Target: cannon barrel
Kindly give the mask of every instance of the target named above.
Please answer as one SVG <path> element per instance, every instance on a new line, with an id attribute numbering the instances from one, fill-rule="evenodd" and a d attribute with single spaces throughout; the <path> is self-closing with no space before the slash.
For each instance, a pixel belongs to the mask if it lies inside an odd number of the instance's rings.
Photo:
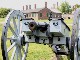
<path id="1" fill-rule="evenodd" d="M 37 29 L 37 23 L 35 22 L 30 22 L 29 24 L 29 28 L 32 32 L 33 31 Z"/>
<path id="2" fill-rule="evenodd" d="M 31 31 L 38 30 L 42 32 L 45 32 L 47 30 L 48 24 L 44 22 L 45 23 L 40 22 L 36 23 L 37 22 L 30 22 L 29 24 L 29 28 Z"/>
<path id="3" fill-rule="evenodd" d="M 45 23 L 39 23 L 38 25 L 38 29 L 42 32 L 43 32 L 47 31 L 48 25 L 48 24 L 44 22 Z"/>

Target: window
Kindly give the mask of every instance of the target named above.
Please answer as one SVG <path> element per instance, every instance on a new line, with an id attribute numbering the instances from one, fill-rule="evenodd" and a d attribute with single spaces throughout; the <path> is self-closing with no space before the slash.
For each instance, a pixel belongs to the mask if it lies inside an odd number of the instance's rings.
<path id="1" fill-rule="evenodd" d="M 35 16 L 36 18 L 36 14 L 35 12 Z"/>
<path id="2" fill-rule="evenodd" d="M 34 13 L 32 13 L 32 17 L 34 17 Z"/>
<path id="3" fill-rule="evenodd" d="M 49 13 L 47 13 L 47 17 L 49 17 Z"/>
<path id="4" fill-rule="evenodd" d="M 26 14 L 26 17 L 28 17 L 28 14 Z"/>
<path id="5" fill-rule="evenodd" d="M 42 13 L 40 13 L 40 17 L 42 17 Z"/>
<path id="6" fill-rule="evenodd" d="M 31 17 L 31 14 L 29 14 L 29 17 Z"/>
<path id="7" fill-rule="evenodd" d="M 58 19 L 60 16 L 61 15 L 58 15 Z"/>
<path id="8" fill-rule="evenodd" d="M 55 13 L 55 19 L 57 17 Z"/>
<path id="9" fill-rule="evenodd" d="M 36 13 L 32 13 L 32 17 L 36 17 Z"/>

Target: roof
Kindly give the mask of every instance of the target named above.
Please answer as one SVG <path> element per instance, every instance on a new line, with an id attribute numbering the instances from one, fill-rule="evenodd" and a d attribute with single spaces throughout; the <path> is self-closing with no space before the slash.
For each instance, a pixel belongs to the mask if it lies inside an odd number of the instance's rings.
<path id="1" fill-rule="evenodd" d="M 34 9 L 22 10 L 23 13 L 27 13 L 38 12 L 44 8 L 36 8 L 38 9 Z"/>
<path id="2" fill-rule="evenodd" d="M 38 12 L 43 9 L 45 8 L 37 8 L 35 9 L 34 9 L 22 10 L 23 13 L 27 13 Z M 52 12 L 57 13 L 62 13 L 57 9 L 50 9 Z"/>
<path id="3" fill-rule="evenodd" d="M 50 9 L 51 11 L 57 13 L 62 13 L 57 9 Z"/>

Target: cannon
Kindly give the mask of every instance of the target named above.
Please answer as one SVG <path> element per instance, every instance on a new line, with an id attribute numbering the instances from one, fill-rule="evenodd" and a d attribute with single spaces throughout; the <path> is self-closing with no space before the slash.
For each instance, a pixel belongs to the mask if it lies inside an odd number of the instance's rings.
<path id="1" fill-rule="evenodd" d="M 30 18 L 25 18 L 24 14 L 19 10 L 12 10 L 7 16 L 5 20 L 5 25 L 4 23 L 1 39 L 1 45 L 3 60 L 26 60 L 26 56 L 27 57 L 29 42 L 30 43 L 47 44 L 52 46 L 51 47 L 54 51 L 56 54 L 57 55 L 65 55 L 70 56 L 70 60 L 80 60 L 80 52 L 79 54 L 80 48 L 80 9 L 77 9 L 74 14 L 74 17 L 72 29 L 72 34 L 71 36 L 69 35 L 70 29 L 66 24 L 67 23 L 65 23 L 63 18 L 57 19 L 52 18 L 52 14 L 50 14 L 49 19 L 48 18 L 49 22 L 36 22 L 34 19 Z M 10 36 L 8 36 L 8 35 L 11 30 L 12 35 Z M 10 41 L 10 47 L 8 46 L 9 44 Z M 10 52 L 11 50 L 11 54 Z"/>

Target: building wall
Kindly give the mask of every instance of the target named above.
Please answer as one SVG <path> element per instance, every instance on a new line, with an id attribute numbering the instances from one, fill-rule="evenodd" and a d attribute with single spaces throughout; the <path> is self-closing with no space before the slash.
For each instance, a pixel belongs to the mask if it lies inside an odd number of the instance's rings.
<path id="1" fill-rule="evenodd" d="M 30 13 L 26 14 L 26 18 L 33 18 L 34 20 L 38 20 L 38 13 L 32 12 L 34 13 Z"/>
<path id="2" fill-rule="evenodd" d="M 52 11 L 50 9 L 46 8 L 42 9 L 42 10 L 38 12 L 38 19 L 41 20 L 39 19 L 43 20 L 46 19 L 44 20 L 48 19 L 49 13 Z M 43 14 L 42 15 L 42 16 L 39 15 Z"/>
<path id="3" fill-rule="evenodd" d="M 49 17 L 50 12 L 52 12 L 50 9 L 46 8 L 43 9 L 38 12 L 27 13 L 26 16 L 26 18 L 33 18 L 35 20 L 47 20 Z M 54 18 L 62 18 L 62 14 L 60 13 L 54 13 L 53 11 L 52 16 Z"/>
<path id="4" fill-rule="evenodd" d="M 72 18 L 73 20 L 73 14 L 64 14 L 61 16 L 65 19 L 68 19 L 69 16 L 71 20 Z"/>
<path id="5" fill-rule="evenodd" d="M 60 13 L 54 13 L 53 11 L 52 16 L 54 18 L 62 18 L 62 14 Z"/>
<path id="6" fill-rule="evenodd" d="M 31 18 L 35 19 L 33 20 L 38 20 L 38 13 L 31 13 Z"/>

